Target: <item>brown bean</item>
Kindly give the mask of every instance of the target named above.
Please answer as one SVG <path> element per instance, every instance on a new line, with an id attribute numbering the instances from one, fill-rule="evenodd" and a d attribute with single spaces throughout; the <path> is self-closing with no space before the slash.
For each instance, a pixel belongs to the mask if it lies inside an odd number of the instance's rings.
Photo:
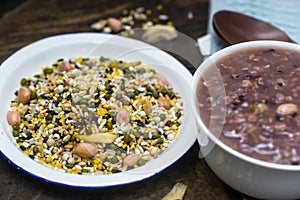
<path id="1" fill-rule="evenodd" d="M 137 154 L 130 154 L 126 156 L 123 161 L 123 164 L 128 166 L 132 166 L 136 165 L 140 158 L 141 157 Z"/>
<path id="2" fill-rule="evenodd" d="M 31 91 L 30 89 L 25 87 L 21 87 L 18 91 L 18 101 L 23 104 L 27 104 L 30 100 L 31 96 Z"/>
<path id="3" fill-rule="evenodd" d="M 166 109 L 170 109 L 170 107 L 171 107 L 169 102 L 167 98 L 163 96 L 160 96 L 158 99 L 158 104 Z"/>
<path id="4" fill-rule="evenodd" d="M 7 120 L 10 125 L 13 126 L 19 125 L 21 122 L 21 117 L 19 112 L 17 111 L 9 111 L 7 114 Z"/>
<path id="5" fill-rule="evenodd" d="M 87 143 L 79 143 L 75 145 L 72 152 L 76 155 L 83 158 L 90 158 L 96 155 L 97 153 L 97 149 L 94 145 Z"/>
<path id="6" fill-rule="evenodd" d="M 276 111 L 277 114 L 282 115 L 288 115 L 293 114 L 298 112 L 298 106 L 296 104 L 288 103 L 284 103 L 286 104 L 282 104 L 279 106 L 278 107 Z"/>
<path id="7" fill-rule="evenodd" d="M 125 109 L 121 109 L 121 111 L 120 109 L 116 115 L 116 123 L 119 125 L 125 125 L 129 123 L 130 121 L 130 116 L 129 112 Z"/>
<path id="8" fill-rule="evenodd" d="M 117 32 L 121 31 L 122 27 L 122 25 L 121 21 L 115 18 L 110 17 L 110 18 L 107 19 L 107 25 L 110 27 L 113 32 Z"/>
<path id="9" fill-rule="evenodd" d="M 67 72 L 73 69 L 73 67 L 69 62 L 65 61 L 64 61 L 60 63 L 59 68 L 60 71 L 66 71 Z"/>

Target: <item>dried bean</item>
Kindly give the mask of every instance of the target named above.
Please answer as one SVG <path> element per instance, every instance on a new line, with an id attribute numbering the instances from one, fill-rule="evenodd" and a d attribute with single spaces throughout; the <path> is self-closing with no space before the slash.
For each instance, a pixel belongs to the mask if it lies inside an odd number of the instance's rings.
<path id="1" fill-rule="evenodd" d="M 123 161 L 123 164 L 131 167 L 132 166 L 136 165 L 140 159 L 140 156 L 137 154 L 130 154 L 126 156 Z"/>
<path id="2" fill-rule="evenodd" d="M 18 98 L 19 102 L 23 103 L 21 104 L 26 104 L 30 101 L 31 95 L 31 90 L 25 87 L 21 87 L 18 91 Z"/>
<path id="3" fill-rule="evenodd" d="M 67 72 L 73 69 L 73 67 L 69 62 L 65 61 L 64 61 L 60 63 L 59 67 L 60 71 L 66 71 Z"/>
<path id="4" fill-rule="evenodd" d="M 79 143 L 75 145 L 72 152 L 77 155 L 83 158 L 90 158 L 96 155 L 97 151 L 98 151 L 96 147 L 94 145 L 87 143 Z"/>
<path id="5" fill-rule="evenodd" d="M 121 30 L 122 26 L 121 20 L 120 22 L 118 19 L 114 18 L 110 17 L 112 18 L 108 18 L 107 21 L 108 26 L 110 27 L 113 32 L 119 32 Z"/>
<path id="6" fill-rule="evenodd" d="M 158 104 L 168 110 L 168 108 L 169 110 L 171 106 L 167 98 L 163 96 L 160 96 L 158 99 Z"/>
<path id="7" fill-rule="evenodd" d="M 7 120 L 10 125 L 13 126 L 19 125 L 21 122 L 21 117 L 19 112 L 17 111 L 8 111 L 7 116 Z"/>
<path id="8" fill-rule="evenodd" d="M 129 112 L 125 109 L 120 109 L 122 110 L 119 110 L 116 116 L 116 120 L 117 124 L 122 125 L 122 124 L 125 125 L 129 123 L 130 121 L 130 116 Z"/>

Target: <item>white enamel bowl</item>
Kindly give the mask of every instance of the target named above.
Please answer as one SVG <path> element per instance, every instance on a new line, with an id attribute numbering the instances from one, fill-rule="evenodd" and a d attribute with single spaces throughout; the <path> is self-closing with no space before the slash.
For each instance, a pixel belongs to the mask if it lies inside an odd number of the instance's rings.
<path id="1" fill-rule="evenodd" d="M 0 152 L 12 165 L 37 178 L 45 181 L 75 187 L 83 187 L 98 188 L 125 184 L 143 180 L 152 176 L 158 173 L 172 164 L 177 160 L 192 146 L 196 139 L 196 126 L 193 119 L 190 99 L 192 76 L 188 70 L 178 61 L 168 54 L 154 47 L 139 41 L 123 37 L 97 33 L 77 33 L 50 37 L 33 43 L 21 49 L 8 58 L 0 67 L 0 95 L 1 99 L 0 104 Z M 140 60 L 145 64 L 153 67 L 157 72 L 162 74 L 172 83 L 175 90 L 178 91 L 184 103 L 184 115 L 183 124 L 177 137 L 169 148 L 156 159 L 154 159 L 139 168 L 116 174 L 99 176 L 87 175 L 75 175 L 55 170 L 37 163 L 24 154 L 17 146 L 13 137 L 6 119 L 6 114 L 9 109 L 9 103 L 14 98 L 14 93 L 19 86 L 21 78 L 26 77 L 31 77 L 40 71 L 42 66 L 51 64 L 60 58 L 74 58 L 78 56 L 86 57 L 99 56 L 121 59 L 125 61 L 133 61 Z"/>
<path id="2" fill-rule="evenodd" d="M 300 166 L 285 165 L 275 164 L 258 160 L 240 153 L 232 149 L 223 143 L 216 137 L 212 133 L 203 123 L 199 115 L 199 111 L 195 112 L 196 116 L 197 122 L 201 130 L 198 136 L 198 140 L 201 146 L 201 152 L 210 167 L 219 178 L 232 187 L 241 192 L 257 198 L 268 199 L 296 199 L 300 198 Z M 215 67 L 214 63 L 225 56 L 234 52 L 259 47 L 277 47 L 294 50 L 300 50 L 300 45 L 275 41 L 255 41 L 251 42 L 242 43 L 228 47 L 217 52 L 208 59 L 202 63 L 195 73 L 192 86 L 195 93 L 197 85 L 201 77 L 206 70 L 211 69 Z M 199 104 L 195 98 L 195 107 Z"/>

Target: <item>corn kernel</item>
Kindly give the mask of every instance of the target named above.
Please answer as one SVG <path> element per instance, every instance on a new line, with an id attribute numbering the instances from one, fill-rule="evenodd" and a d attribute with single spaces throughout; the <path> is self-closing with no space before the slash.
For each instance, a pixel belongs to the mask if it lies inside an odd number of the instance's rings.
<path id="1" fill-rule="evenodd" d="M 84 57 L 80 56 L 76 58 L 76 62 L 80 63 L 81 64 L 82 64 L 83 58 Z"/>

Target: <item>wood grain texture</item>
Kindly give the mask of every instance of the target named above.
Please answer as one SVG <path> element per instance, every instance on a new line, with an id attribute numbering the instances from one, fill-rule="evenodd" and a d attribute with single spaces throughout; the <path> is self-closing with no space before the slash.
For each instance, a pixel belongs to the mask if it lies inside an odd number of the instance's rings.
<path id="1" fill-rule="evenodd" d="M 159 2 L 164 6 L 165 12 L 174 23 L 177 30 L 195 39 L 206 33 L 208 12 L 208 0 L 180 0 L 146 1 L 136 0 L 126 1 L 122 0 L 118 1 L 106 0 L 71 0 L 67 1 L 57 0 L 46 1 L 34 0 L 26 0 L 5 14 L 0 19 L 0 63 L 6 59 L 13 53 L 19 49 L 33 42 L 46 37 L 61 34 L 79 32 L 96 32 L 90 28 L 90 25 L 100 19 L 112 16 L 118 17 L 123 9 L 134 9 L 140 6 L 147 8 L 154 9 Z M 131 199 L 146 200 L 155 200 L 160 199 L 171 190 L 172 187 L 178 182 L 184 182 L 188 187 L 184 200 L 204 200 L 219 199 L 229 200 L 240 199 L 252 199 L 239 193 L 227 186 L 215 176 L 206 164 L 204 160 L 198 158 L 199 147 L 196 142 L 189 151 L 179 160 L 173 165 L 156 175 L 144 181 L 121 186 L 94 190 L 90 189 L 86 190 L 63 187 L 40 181 L 35 179 L 21 171 L 16 169 L 4 159 L 0 157 L 0 199 L 11 199 L 26 200 L 31 199 L 38 200 L 69 199 L 73 200 L 92 199 L 127 200 Z M 194 17 L 191 21 L 186 17 L 189 11 L 193 12 Z"/>

